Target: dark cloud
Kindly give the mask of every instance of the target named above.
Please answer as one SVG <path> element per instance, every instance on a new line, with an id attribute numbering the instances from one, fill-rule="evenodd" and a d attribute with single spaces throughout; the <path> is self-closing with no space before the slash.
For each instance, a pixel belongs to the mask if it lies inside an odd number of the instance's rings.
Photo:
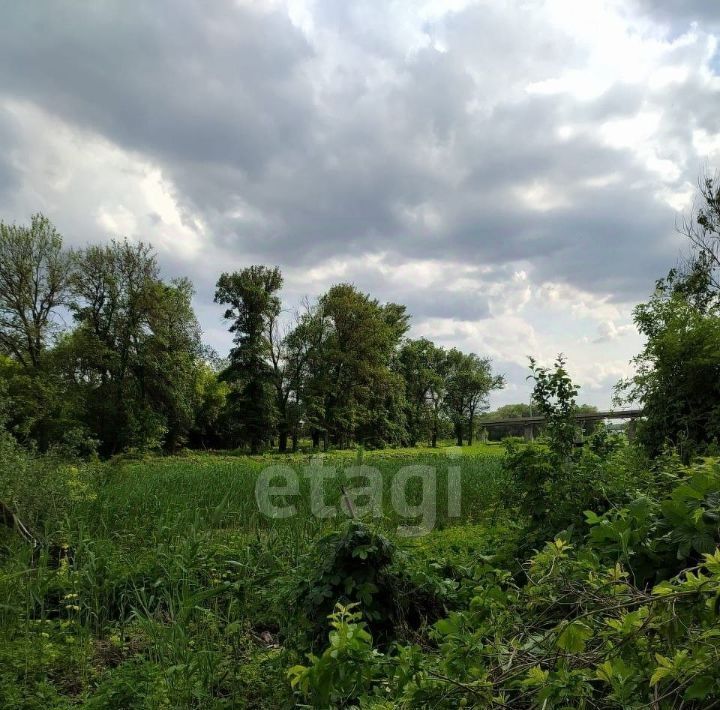
<path id="1" fill-rule="evenodd" d="M 20 3 L 2 2 L 0 36 L 0 85 L 4 94 L 32 100 L 64 118 L 101 133 L 123 147 L 183 163 L 229 163 L 251 175 L 264 169 L 276 153 L 296 150 L 309 135 L 313 93 L 303 73 L 303 63 L 313 54 L 308 44 L 284 13 L 259 11 L 233 3 L 204 3 L 197 0 L 173 0 L 131 7 L 124 2 L 102 2 L 84 6 L 69 0 L 57 2 Z"/>
<path id="2" fill-rule="evenodd" d="M 693 22 L 704 23 L 714 26 L 720 25 L 720 4 L 712 0 L 638 0 L 640 7 L 654 18 L 677 25 L 687 25 Z"/>
<path id="3" fill-rule="evenodd" d="M 528 90 L 530 85 L 560 76 L 566 67 L 585 62 L 590 53 L 574 35 L 546 21 L 540 4 L 520 3 L 518 13 L 498 5 L 475 5 L 427 24 L 412 51 L 398 42 L 380 4 L 324 1 L 314 6 L 315 40 L 306 37 L 281 9 L 263 10 L 256 5 L 169 0 L 143 4 L 54 2 L 19 3 L 3 1 L 0 34 L 0 96 L 29 102 L 158 165 L 172 182 L 182 209 L 203 219 L 213 246 L 229 254 L 287 265 L 309 265 L 368 253 L 493 265 L 530 261 L 539 278 L 560 281 L 623 300 L 641 297 L 672 262 L 678 246 L 672 239 L 674 212 L 657 196 L 659 179 L 629 147 L 609 147 L 599 127 L 654 107 L 662 112 L 660 156 L 681 165 L 680 174 L 662 185 L 678 190 L 695 177 L 701 159 L 692 148 L 693 129 L 719 130 L 718 99 L 695 77 L 668 89 L 620 82 L 584 101 L 567 94 L 542 95 Z M 482 318 L 487 305 L 467 307 L 446 292 L 437 298 L 414 297 L 418 311 L 428 316 L 457 313 Z M 687 3 L 644 2 L 648 13 L 678 17 Z M 695 49 L 678 48 L 679 61 L 702 62 Z M 210 283 L 209 270 L 190 265 L 204 286 Z M 692 6 L 706 18 L 716 15 L 699 2 Z M 559 134 L 562 126 L 580 126 L 570 137 Z M 620 176 L 603 187 L 603 177 Z"/>

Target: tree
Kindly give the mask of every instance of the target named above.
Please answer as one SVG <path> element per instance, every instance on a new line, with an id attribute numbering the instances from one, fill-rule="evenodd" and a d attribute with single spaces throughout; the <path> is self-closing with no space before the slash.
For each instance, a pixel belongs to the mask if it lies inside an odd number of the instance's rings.
<path id="1" fill-rule="evenodd" d="M 318 302 L 318 317 L 322 319 L 322 338 L 319 349 L 314 354 L 317 368 L 311 375 L 309 389 L 315 398 L 315 406 L 319 405 L 317 422 L 327 435 L 331 435 L 335 444 L 342 447 L 356 440 L 374 446 L 400 442 L 405 434 L 398 400 L 403 382 L 390 370 L 393 353 L 408 327 L 408 317 L 403 306 L 391 303 L 382 304 L 348 284 L 340 284 L 332 287 Z"/>
<path id="2" fill-rule="evenodd" d="M 691 253 L 684 269 L 670 271 L 670 279 L 675 281 L 675 292 L 686 290 L 695 298 L 695 305 L 701 309 L 711 304 L 718 305 L 718 297 L 720 293 L 720 176 L 705 175 L 700 181 L 698 188 L 698 199 L 692 213 L 681 223 L 680 232 L 690 241 Z M 675 278 L 680 275 L 680 279 Z"/>
<path id="3" fill-rule="evenodd" d="M 297 448 L 297 438 L 301 420 L 303 420 L 309 432 L 314 450 L 319 446 L 321 435 L 327 445 L 327 426 L 325 405 L 327 394 L 330 390 L 330 375 L 325 358 L 331 323 L 323 317 L 319 304 L 312 305 L 306 301 L 303 310 L 298 316 L 294 326 L 285 339 L 286 352 L 289 363 L 288 369 L 289 385 L 293 395 L 293 448 Z"/>
<path id="4" fill-rule="evenodd" d="M 149 245 L 114 241 L 104 246 L 92 246 L 77 255 L 70 306 L 78 327 L 62 341 L 57 357 L 62 359 L 65 376 L 82 398 L 86 424 L 101 442 L 102 453 L 110 454 L 131 447 L 152 448 L 164 445 L 173 449 L 182 443 L 192 423 L 194 383 L 201 351 L 199 327 L 191 305 L 192 285 L 183 279 L 167 284 L 161 280 L 155 255 Z"/>
<path id="5" fill-rule="evenodd" d="M 50 339 L 59 329 L 54 316 L 58 309 L 66 305 L 73 257 L 62 249 L 62 238 L 47 218 L 37 214 L 32 216 L 30 227 L 0 223 L 0 354 L 9 358 L 2 367 L 9 399 L 13 403 L 5 426 L 22 442 L 36 445 L 43 451 L 60 440 L 75 427 L 72 408 L 62 381 L 57 378 L 52 355 L 49 351 Z"/>
<path id="6" fill-rule="evenodd" d="M 576 424 L 573 417 L 577 410 L 576 399 L 579 388 L 572 381 L 566 369 L 566 357 L 559 353 L 552 370 L 538 365 L 534 358 L 530 358 L 531 379 L 535 382 L 531 400 L 545 420 L 545 429 L 548 437 L 551 453 L 561 462 L 567 459 L 574 449 Z"/>
<path id="7" fill-rule="evenodd" d="M 189 442 L 192 447 L 199 448 L 222 448 L 227 446 L 230 438 L 227 426 L 227 397 L 229 393 L 228 383 L 220 380 L 219 373 L 225 367 L 219 368 L 212 357 L 199 361 L 195 377 L 194 406 L 193 420 L 189 435 Z"/>
<path id="8" fill-rule="evenodd" d="M 252 453 L 258 453 L 263 442 L 267 440 L 275 423 L 276 409 L 273 399 L 273 372 L 271 364 L 272 352 L 270 335 L 271 325 L 279 316 L 281 304 L 277 293 L 282 286 L 282 277 L 279 269 L 262 266 L 251 266 L 239 272 L 223 273 L 216 284 L 215 302 L 228 306 L 223 317 L 231 322 L 230 332 L 234 334 L 235 347 L 231 350 L 228 367 L 222 375 L 232 386 L 228 399 L 242 440 L 248 442 Z"/>
<path id="9" fill-rule="evenodd" d="M 399 350 L 397 357 L 397 369 L 403 379 L 405 394 L 405 409 L 409 444 L 414 447 L 420 439 L 430 440 L 435 447 L 437 440 L 437 432 L 438 400 L 444 388 L 445 364 L 446 360 L 445 351 L 426 338 L 416 340 L 406 339 Z"/>
<path id="10" fill-rule="evenodd" d="M 457 445 L 462 446 L 464 439 L 464 432 L 467 431 L 468 444 L 472 444 L 475 418 L 481 409 L 487 406 L 487 398 L 490 391 L 501 388 L 504 384 L 504 377 L 492 374 L 490 359 L 482 358 L 473 353 L 465 354 L 454 348 L 447 352 L 447 372 L 445 382 L 445 392 L 444 405 L 453 424 Z"/>
<path id="11" fill-rule="evenodd" d="M 268 331 L 270 347 L 270 355 L 275 393 L 275 405 L 277 413 L 278 449 L 281 453 L 287 451 L 288 439 L 291 435 L 293 452 L 297 450 L 299 430 L 302 412 L 301 395 L 303 388 L 303 379 L 309 374 L 306 367 L 313 350 L 312 326 L 316 324 L 313 319 L 313 314 L 306 307 L 306 312 L 301 316 L 296 314 L 294 327 L 283 331 L 278 318 L 270 318 Z"/>
<path id="12" fill-rule="evenodd" d="M 636 368 L 635 375 L 618 385 L 617 394 L 622 401 L 637 402 L 642 406 L 645 416 L 638 429 L 638 438 L 651 455 L 656 455 L 667 445 L 680 447 L 686 460 L 695 451 L 714 440 L 720 439 L 720 316 L 714 308 L 707 312 L 700 310 L 683 293 L 663 287 L 658 289 L 648 303 L 638 305 L 635 310 L 635 322 L 640 332 L 647 338 L 645 347 L 633 361 Z"/>
<path id="13" fill-rule="evenodd" d="M 71 258 L 62 248 L 62 238 L 48 219 L 40 214 L 34 214 L 29 227 L 10 225 L 0 222 L 0 347 L 4 353 L 13 356 L 24 368 L 40 368 L 42 354 L 53 325 L 52 317 L 57 308 L 65 305 L 71 268 Z"/>
<path id="14" fill-rule="evenodd" d="M 700 187 L 701 204 L 680 230 L 690 242 L 690 255 L 683 265 L 670 271 L 667 277 L 657 282 L 655 292 L 647 302 L 638 305 L 634 312 L 634 321 L 639 331 L 646 339 L 645 347 L 633 361 L 636 371 L 634 376 L 618 384 L 615 395 L 619 402 L 637 402 L 644 408 L 645 418 L 638 426 L 638 438 L 652 456 L 657 454 L 667 445 L 679 447 L 686 461 L 694 453 L 720 437 L 720 195 L 717 178 L 705 178 Z"/>
<path id="15" fill-rule="evenodd" d="M 164 445 L 171 452 L 185 444 L 186 438 L 193 424 L 195 409 L 196 380 L 200 374 L 201 357 L 203 353 L 201 342 L 201 331 L 192 307 L 193 287 L 188 278 L 174 279 L 170 284 L 159 282 L 153 283 L 154 303 L 148 314 L 148 324 L 152 337 L 146 338 L 139 363 L 139 376 L 144 388 L 144 395 L 151 409 L 163 417 L 166 430 Z"/>

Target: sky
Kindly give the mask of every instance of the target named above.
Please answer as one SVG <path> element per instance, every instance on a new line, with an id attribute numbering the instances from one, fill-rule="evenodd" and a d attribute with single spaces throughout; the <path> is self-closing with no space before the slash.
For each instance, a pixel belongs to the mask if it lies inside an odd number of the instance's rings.
<path id="1" fill-rule="evenodd" d="M 720 166 L 720 2 L 705 0 L 285 0 L 155 0 L 151 3 L 0 0 L 0 219 L 25 224 L 35 211 L 50 217 L 70 247 L 122 237 L 154 245 L 165 276 L 190 276 L 205 340 L 223 356 L 231 345 L 220 307 L 212 303 L 217 275 L 258 263 L 280 266 L 286 279 L 282 295 L 288 314 L 306 297 L 314 299 L 335 282 L 350 282 L 380 300 L 404 303 L 412 315 L 411 335 L 491 357 L 508 384 L 491 398 L 492 407 L 529 399 L 527 356 L 548 364 L 563 351 L 585 402 L 607 407 L 616 381 L 632 372 L 630 361 L 643 345 L 632 323 L 632 308 L 677 261 L 685 247 L 675 225 L 692 207 L 698 177 Z"/>

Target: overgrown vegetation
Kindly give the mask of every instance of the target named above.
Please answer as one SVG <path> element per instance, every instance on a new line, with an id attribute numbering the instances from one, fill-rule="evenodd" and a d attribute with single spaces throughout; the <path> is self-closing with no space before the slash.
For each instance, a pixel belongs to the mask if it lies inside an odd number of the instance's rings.
<path id="1" fill-rule="evenodd" d="M 619 386 L 618 394 L 645 407 L 637 443 L 599 425 L 588 439 L 577 434 L 577 390 L 561 355 L 550 369 L 531 360 L 532 412 L 544 416 L 543 438 L 532 444 L 438 446 L 446 436 L 471 443 L 487 393 L 502 383 L 486 359 L 403 338 L 409 322 L 402 306 L 379 303 L 348 285 L 334 286 L 280 335 L 279 271 L 259 266 L 220 277 L 217 294 L 237 339 L 229 361 L 215 368 L 202 351 L 186 282 L 163 283 L 149 248 L 120 242 L 67 255 L 48 221 L 36 216 L 29 228 L 1 226 L 0 343 L 3 347 L 0 425 L 0 707 L 16 708 L 331 708 L 709 708 L 720 704 L 720 526 L 718 256 L 718 187 L 711 179 L 703 185 L 704 205 L 686 231 L 695 247 L 688 263 L 660 282 L 651 300 L 636 309 L 636 324 L 647 337 L 635 377 Z M 283 515 L 263 513 L 257 486 L 277 475 L 296 482 L 273 490 Z M 197 453 L 181 447 L 188 441 L 206 447 L 240 442 L 251 452 Z M 51 312 L 60 306 L 73 312 L 76 328 L 53 334 Z M 308 453 L 260 454 L 275 436 L 282 452 L 308 438 Z M 409 509 L 398 508 L 395 482 L 402 471 L 416 475 L 402 479 Z M 379 484 L 353 492 L 351 481 L 364 475 Z M 148 455 L 151 449 L 177 452 L 172 456 Z M 323 440 L 334 452 L 317 453 Z M 382 448 L 408 442 L 413 448 Z"/>

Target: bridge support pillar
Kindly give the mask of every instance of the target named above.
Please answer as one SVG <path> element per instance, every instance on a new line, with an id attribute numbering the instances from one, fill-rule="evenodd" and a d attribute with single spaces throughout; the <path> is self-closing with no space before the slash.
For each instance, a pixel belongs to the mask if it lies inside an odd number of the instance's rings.
<path id="1" fill-rule="evenodd" d="M 635 419 L 629 419 L 626 429 L 626 433 L 627 439 L 631 442 L 635 440 L 637 431 L 637 424 Z"/>
<path id="2" fill-rule="evenodd" d="M 527 442 L 532 442 L 534 438 L 534 430 L 532 424 L 526 424 L 524 427 L 524 440 Z"/>

